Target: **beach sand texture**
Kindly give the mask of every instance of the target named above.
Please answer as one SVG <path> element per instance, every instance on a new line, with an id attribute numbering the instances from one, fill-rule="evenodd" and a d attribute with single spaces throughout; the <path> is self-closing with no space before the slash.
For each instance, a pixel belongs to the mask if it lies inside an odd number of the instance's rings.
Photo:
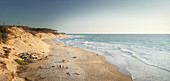
<path id="1" fill-rule="evenodd" d="M 132 81 L 131 77 L 123 74 L 118 71 L 119 67 L 113 65 L 106 61 L 104 57 L 94 53 L 90 52 L 77 48 L 62 44 L 53 41 L 53 38 L 44 39 L 44 41 L 50 45 L 51 52 L 49 54 L 47 59 L 35 63 L 31 63 L 31 64 L 25 66 L 26 69 L 27 70 L 19 74 L 19 76 L 26 79 L 26 80 L 30 80 L 37 81 L 35 80 L 42 81 Z"/>

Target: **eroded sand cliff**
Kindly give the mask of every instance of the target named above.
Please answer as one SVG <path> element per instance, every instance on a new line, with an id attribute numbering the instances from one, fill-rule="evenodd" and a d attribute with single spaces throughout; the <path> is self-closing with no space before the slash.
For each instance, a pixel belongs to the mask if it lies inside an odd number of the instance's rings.
<path id="1" fill-rule="evenodd" d="M 14 27 L 7 29 L 12 33 L 8 34 L 8 40 L 5 44 L 3 43 L 0 44 L 0 81 L 22 81 L 23 79 L 18 77 L 17 73 L 17 67 L 20 65 L 15 62 L 15 59 L 19 59 L 22 60 L 16 55 L 26 52 L 32 52 L 41 55 L 41 57 L 45 57 L 50 51 L 49 46 L 50 48 L 49 44 L 46 43 L 42 41 L 42 39 L 50 37 L 59 37 L 64 35 L 58 34 L 60 35 L 56 35 L 52 33 L 38 33 L 35 35 L 32 34 L 28 32 L 21 28 L 14 26 Z"/>

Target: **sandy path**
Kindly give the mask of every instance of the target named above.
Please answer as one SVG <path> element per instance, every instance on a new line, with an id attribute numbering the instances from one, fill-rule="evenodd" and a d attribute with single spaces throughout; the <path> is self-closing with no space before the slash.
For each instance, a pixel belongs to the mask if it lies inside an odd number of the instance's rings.
<path id="1" fill-rule="evenodd" d="M 32 63 L 26 66 L 27 70 L 24 72 L 19 74 L 20 76 L 28 80 L 31 80 L 36 81 L 34 80 L 43 81 L 131 81 L 131 77 L 120 73 L 118 70 L 119 68 L 107 62 L 104 57 L 81 49 L 72 47 L 67 45 L 62 45 L 64 44 L 57 43 L 51 39 L 45 39 L 44 41 L 51 45 L 51 51 L 49 55 L 47 60 L 43 60 L 36 63 Z M 56 67 L 60 65 L 64 66 L 64 68 L 61 68 L 63 69 Z M 63 62 L 63 60 L 67 60 L 70 62 Z M 67 66 L 68 68 L 68 69 L 66 68 Z"/>

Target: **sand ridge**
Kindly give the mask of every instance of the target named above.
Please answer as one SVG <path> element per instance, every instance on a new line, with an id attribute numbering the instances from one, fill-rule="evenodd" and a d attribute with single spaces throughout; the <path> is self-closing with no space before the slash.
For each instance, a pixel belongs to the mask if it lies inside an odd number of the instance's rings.
<path id="1" fill-rule="evenodd" d="M 18 64 L 15 60 L 15 59 L 24 60 L 18 57 L 19 54 L 28 52 L 35 53 L 38 55 L 41 55 L 41 57 L 47 56 L 50 51 L 50 45 L 46 43 L 43 41 L 42 40 L 46 38 L 53 37 L 57 37 L 66 36 L 66 34 L 56 34 L 58 35 L 51 33 L 38 33 L 34 35 L 29 32 L 25 31 L 23 28 L 14 26 L 10 28 L 7 29 L 11 32 L 8 35 L 8 40 L 4 43 L 0 42 L 0 81 L 24 81 L 24 78 L 20 78 L 17 73 L 19 70 L 20 64 Z"/>

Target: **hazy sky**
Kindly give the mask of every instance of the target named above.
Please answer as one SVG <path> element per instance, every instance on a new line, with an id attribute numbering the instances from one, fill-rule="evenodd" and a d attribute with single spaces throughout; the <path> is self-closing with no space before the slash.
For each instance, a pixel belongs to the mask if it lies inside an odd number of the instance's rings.
<path id="1" fill-rule="evenodd" d="M 30 26 L 37 27 L 49 27 L 63 31 L 67 33 L 170 33 L 170 0 L 0 0 L 0 23 L 4 22 L 7 24 L 17 24 Z"/>

